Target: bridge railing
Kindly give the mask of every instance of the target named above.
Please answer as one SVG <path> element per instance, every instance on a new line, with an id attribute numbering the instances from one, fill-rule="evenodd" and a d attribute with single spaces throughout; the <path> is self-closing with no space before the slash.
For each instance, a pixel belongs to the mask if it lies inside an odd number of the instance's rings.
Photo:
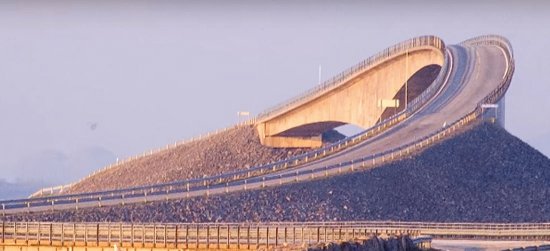
<path id="1" fill-rule="evenodd" d="M 78 246 L 93 247 L 135 247 L 202 249 L 212 248 L 219 249 L 256 249 L 267 246 L 271 247 L 295 245 L 304 246 L 321 243 L 338 242 L 369 238 L 372 234 L 407 235 L 413 237 L 423 235 L 430 235 L 448 239 L 460 238 L 469 239 L 477 239 L 481 238 L 492 239 L 498 238 L 517 239 L 550 239 L 550 223 L 526 223 L 510 224 L 488 223 L 443 223 L 421 222 L 358 221 L 356 222 L 291 222 L 259 223 L 177 223 L 143 224 L 94 222 L 84 223 L 22 222 L 2 222 L 0 233 L 2 245 Z"/>
<path id="2" fill-rule="evenodd" d="M 506 40 L 495 40 L 501 42 L 495 42 L 493 37 L 489 37 L 490 41 L 486 42 L 482 39 L 474 40 L 478 43 L 485 43 L 502 47 L 508 54 L 508 68 L 507 73 L 498 87 L 481 101 L 476 109 L 462 118 L 432 134 L 400 147 L 343 163 L 302 171 L 288 172 L 284 174 L 275 175 L 259 178 L 255 176 L 285 169 L 292 165 L 300 164 L 310 160 L 338 150 L 359 141 L 357 138 L 371 136 L 381 131 L 394 120 L 407 118 L 403 114 L 414 112 L 414 105 L 410 107 L 397 117 L 391 118 L 383 123 L 363 133 L 334 144 L 322 149 L 323 153 L 314 151 L 302 159 L 298 157 L 293 160 L 275 165 L 271 165 L 210 177 L 150 186 L 99 192 L 23 200 L 2 201 L 2 212 L 22 211 L 9 209 L 26 209 L 30 211 L 33 206 L 45 209 L 67 208 L 67 204 L 71 204 L 75 207 L 111 205 L 118 203 L 123 203 L 160 200 L 167 198 L 185 198 L 190 196 L 209 195 L 225 192 L 260 188 L 275 184 L 279 185 L 309 179 L 313 179 L 338 173 L 353 171 L 362 168 L 368 168 L 380 165 L 413 154 L 426 147 L 433 144 L 478 119 L 483 111 L 480 104 L 496 102 L 503 96 L 510 83 L 514 67 L 513 55 L 506 50 Z M 438 88 L 433 87 L 433 93 Z M 439 79 L 444 74 L 440 74 Z M 431 97 L 430 94 L 425 99 Z M 423 103 L 419 101 L 418 105 Z"/>
<path id="3" fill-rule="evenodd" d="M 308 245 L 322 243 L 347 241 L 361 238 L 366 239 L 372 234 L 380 233 L 418 235 L 418 230 L 396 229 L 381 227 L 367 227 L 359 225 L 326 225 L 303 223 L 262 223 L 240 224 L 234 223 L 180 224 L 138 224 L 116 223 L 63 223 L 41 222 L 2 222 L 1 235 L 2 245 L 17 244 L 51 246 L 76 246 L 99 247 L 143 247 L 166 248 L 205 249 L 213 248 L 218 249 L 255 249 L 268 246 Z"/>

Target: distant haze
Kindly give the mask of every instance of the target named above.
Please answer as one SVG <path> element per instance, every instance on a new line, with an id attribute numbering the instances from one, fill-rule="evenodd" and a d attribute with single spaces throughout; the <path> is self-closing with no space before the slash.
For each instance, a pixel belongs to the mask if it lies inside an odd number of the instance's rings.
<path id="1" fill-rule="evenodd" d="M 434 34 L 451 44 L 482 34 L 500 34 L 510 39 L 514 48 L 516 67 L 514 78 L 506 97 L 506 129 L 550 157 L 550 35 L 550 1 L 428 1 L 400 2 L 260 1 L 152 1 L 1 1 L 0 9 L 0 185 L 34 184 L 31 190 L 40 186 L 69 183 L 114 161 L 236 123 L 238 111 L 250 111 L 252 115 L 315 86 L 318 81 L 318 67 L 322 66 L 322 78 L 326 79 L 393 44 L 419 35 Z M 14 195 L 0 193 L 0 198 Z"/>

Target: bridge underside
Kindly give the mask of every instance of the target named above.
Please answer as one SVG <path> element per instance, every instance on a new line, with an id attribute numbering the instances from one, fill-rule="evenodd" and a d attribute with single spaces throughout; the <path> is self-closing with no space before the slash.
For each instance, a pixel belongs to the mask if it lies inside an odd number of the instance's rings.
<path id="1" fill-rule="evenodd" d="M 444 60 L 441 52 L 433 49 L 425 49 L 398 56 L 388 61 L 354 76 L 336 88 L 325 93 L 307 102 L 276 116 L 260 122 L 256 125 L 262 144 L 273 147 L 309 147 L 313 148 L 322 146 L 322 133 L 346 124 L 352 124 L 363 128 L 367 128 L 384 119 L 405 109 L 406 104 L 422 93 L 435 79 L 439 73 Z M 388 108 L 387 103 L 395 104 Z"/>

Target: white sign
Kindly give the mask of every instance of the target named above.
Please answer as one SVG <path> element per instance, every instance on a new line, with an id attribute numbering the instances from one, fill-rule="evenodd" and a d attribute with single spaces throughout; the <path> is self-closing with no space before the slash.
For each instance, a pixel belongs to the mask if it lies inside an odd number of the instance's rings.
<path id="1" fill-rule="evenodd" d="M 378 107 L 383 108 L 387 108 L 389 107 L 394 108 L 399 107 L 399 100 L 395 99 L 380 99 L 378 103 Z"/>
<path id="2" fill-rule="evenodd" d="M 498 104 L 482 104 L 481 107 L 482 108 L 484 109 L 493 108 L 495 109 L 498 108 Z"/>

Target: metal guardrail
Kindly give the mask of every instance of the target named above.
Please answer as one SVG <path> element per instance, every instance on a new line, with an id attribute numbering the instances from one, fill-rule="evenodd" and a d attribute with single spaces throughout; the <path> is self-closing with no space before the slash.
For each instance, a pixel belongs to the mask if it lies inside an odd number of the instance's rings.
<path id="1" fill-rule="evenodd" d="M 134 160 L 144 157 L 166 150 L 172 149 L 183 144 L 189 143 L 239 127 L 245 125 L 251 125 L 257 122 L 291 107 L 295 107 L 300 103 L 306 102 L 320 95 L 324 92 L 333 89 L 346 82 L 347 79 L 356 74 L 393 58 L 410 50 L 417 49 L 424 47 L 432 47 L 445 53 L 445 44 L 441 39 L 435 36 L 422 36 L 405 41 L 388 48 L 374 56 L 368 58 L 352 67 L 325 81 L 321 84 L 297 96 L 274 107 L 270 108 L 253 118 L 242 122 L 236 125 L 227 127 L 221 130 L 218 130 L 212 133 L 207 133 L 203 138 L 203 134 L 186 141 L 185 140 L 168 145 L 162 148 L 145 152 L 144 153 L 104 167 L 75 182 L 65 185 L 45 188 L 41 189 L 29 196 L 31 198 L 41 196 L 49 196 L 60 193 L 68 189 L 87 178 L 102 172 Z M 427 96 L 425 91 L 422 96 L 410 102 L 410 105 L 414 105 Z M 394 115 L 385 121 L 391 121 L 396 117 L 400 117 Z M 395 115 L 403 114 L 402 112 Z"/>
<path id="2" fill-rule="evenodd" d="M 378 233 L 418 235 L 418 230 L 413 230 L 357 225 L 326 225 L 303 223 L 291 223 L 225 224 L 220 223 L 204 224 L 137 224 L 115 223 L 62 223 L 40 222 L 2 222 L 1 237 L 1 243 L 5 245 L 12 245 L 75 246 L 100 247 L 145 247 L 168 248 L 203 249 L 213 248 L 220 249 L 257 249 L 261 247 L 271 247 L 291 245 L 307 246 L 312 244 L 347 241 L 361 238 L 366 239 L 369 235 Z"/>
<path id="3" fill-rule="evenodd" d="M 262 175 L 268 172 L 273 172 L 310 162 L 342 150 L 359 143 L 380 133 L 407 118 L 422 106 L 427 100 L 433 96 L 443 83 L 448 73 L 448 56 L 445 52 L 445 45 L 439 38 L 432 36 L 427 36 L 412 39 L 396 45 L 385 50 L 381 53 L 363 61 L 350 69 L 334 77 L 330 80 L 309 92 L 312 95 L 321 91 L 329 89 L 329 87 L 335 87 L 351 75 L 377 64 L 418 47 L 434 46 L 436 49 L 441 50 L 445 57 L 444 63 L 438 76 L 428 88 L 424 92 L 409 103 L 406 109 L 386 119 L 380 123 L 358 134 L 313 151 L 277 162 L 250 168 L 245 170 L 241 170 L 202 178 L 191 179 L 183 181 L 166 183 L 150 186 L 143 186 L 131 188 L 133 193 L 145 193 L 141 190 L 148 189 L 158 190 L 161 186 L 168 187 L 183 185 L 192 187 L 197 185 L 202 186 L 207 183 L 213 184 L 233 179 L 249 178 L 255 176 Z M 47 196 L 67 189 L 84 179 L 79 181 L 68 185 L 42 189 L 30 196 L 33 202 L 41 200 L 41 198 L 32 198 L 39 196 Z M 252 124 L 259 120 L 262 115 L 244 122 L 238 125 L 224 129 L 213 134 L 208 134 L 207 136 L 213 135 L 239 126 Z M 101 192 L 104 194 L 116 194 L 129 192 L 127 189 Z M 88 176 L 89 177 L 99 172 L 115 167 L 116 166 L 109 166 Z M 13 200 L 9 201 L 5 201 L 4 204 L 9 203 L 20 202 L 23 200 Z M 85 193 L 84 196 L 93 196 L 98 195 L 97 193 Z M 137 157 L 116 164 L 118 165 L 139 158 Z M 150 154 L 156 153 L 163 150 L 151 151 Z M 60 196 L 50 196 L 50 199 L 55 199 Z M 192 142 L 197 139 L 193 139 L 185 143 Z M 183 144 L 174 144 L 174 147 Z M 206 183 L 203 179 L 209 179 Z M 169 146 L 164 149 L 170 149 Z M 149 155 L 144 154 L 141 157 Z"/>
<path id="4" fill-rule="evenodd" d="M 413 237 L 423 235 L 435 236 L 440 239 L 529 239 L 550 240 L 550 223 L 530 223 L 508 224 L 486 223 L 436 223 L 414 222 L 366 221 L 357 222 L 285 222 L 263 223 L 176 223 L 154 224 L 108 223 L 64 223 L 42 222 L 2 222 L 0 232 L 1 244 L 6 245 L 80 246 L 95 247 L 146 247 L 169 248 L 202 249 L 206 248 L 229 249 L 257 249 L 261 247 L 272 247 L 293 245 L 307 246 L 321 243 L 338 242 L 369 238 L 372 234 L 401 235 L 408 235 Z"/>
<path id="5" fill-rule="evenodd" d="M 361 168 L 369 168 L 384 164 L 415 153 L 420 150 L 439 141 L 452 133 L 477 120 L 483 112 L 481 104 L 497 102 L 504 94 L 510 83 L 514 68 L 512 52 L 507 50 L 509 43 L 503 38 L 496 36 L 487 36 L 479 39 L 468 40 L 468 43 L 484 43 L 498 46 L 504 49 L 509 61 L 507 73 L 497 88 L 483 99 L 473 111 L 450 125 L 412 143 L 369 156 L 330 166 L 321 167 L 314 169 L 259 178 L 254 176 L 278 171 L 288 168 L 288 162 L 280 166 L 274 165 L 200 179 L 134 188 L 109 191 L 42 198 L 20 200 L 2 201 L 2 213 L 21 212 L 22 210 L 35 211 L 85 207 L 111 205 L 152 201 L 168 199 L 185 198 L 193 196 L 211 195 L 236 191 L 261 188 L 273 185 L 279 185 L 327 176 L 339 173 L 354 171 Z M 383 129 L 383 124 L 372 128 L 366 132 L 344 140 L 345 143 L 337 143 L 331 146 L 329 150 L 334 151 L 357 142 L 359 137 L 367 137 Z M 398 116 L 384 122 L 391 126 L 392 120 L 399 120 Z M 326 155 L 314 151 L 315 157 L 319 158 Z M 295 164 L 302 164 L 296 158 Z M 307 155 L 303 161 L 307 161 L 307 157 L 312 155 Z M 414 109 L 413 104 L 409 109 Z M 403 118 L 403 114 L 398 115 Z M 323 151 L 327 151 L 326 147 Z"/>

